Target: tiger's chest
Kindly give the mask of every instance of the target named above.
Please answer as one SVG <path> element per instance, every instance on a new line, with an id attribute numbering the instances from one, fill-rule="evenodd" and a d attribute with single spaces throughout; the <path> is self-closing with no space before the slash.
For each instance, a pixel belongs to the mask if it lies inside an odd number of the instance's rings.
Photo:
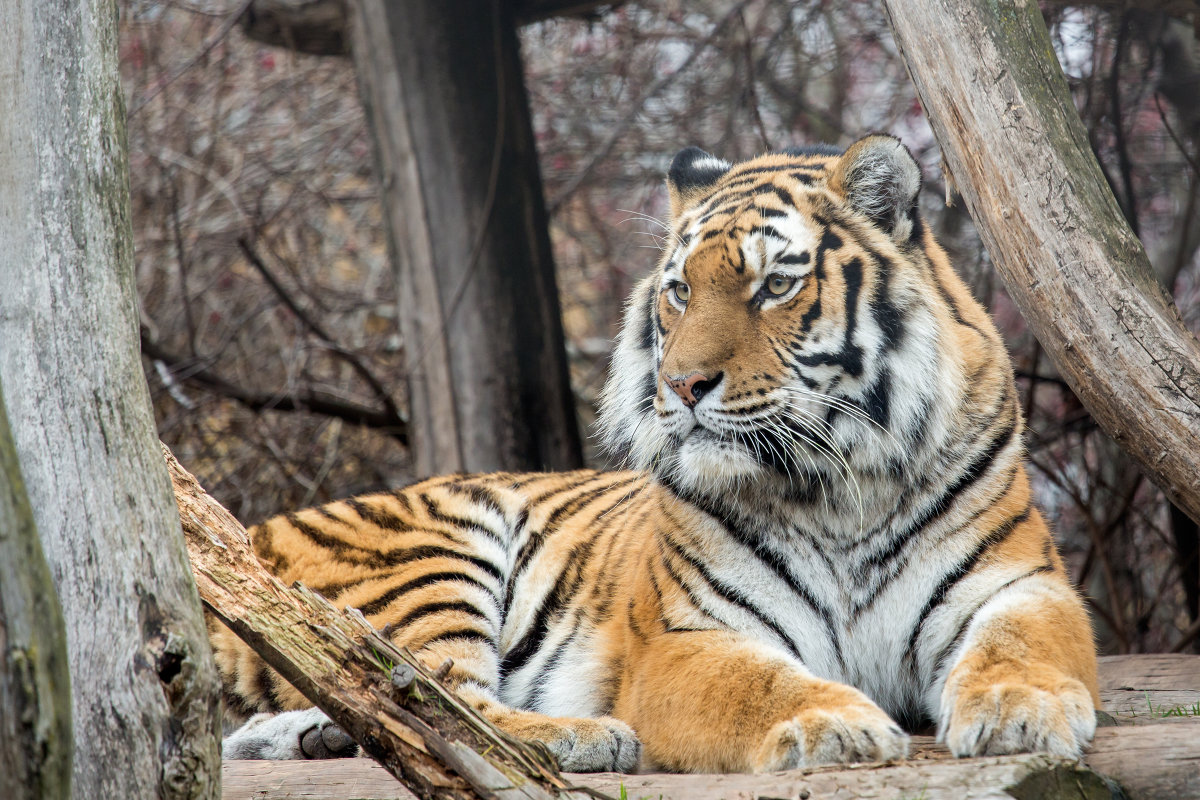
<path id="1" fill-rule="evenodd" d="M 549 620 L 536 653 L 518 670 L 504 671 L 500 694 L 507 703 L 552 715 L 591 716 L 608 713 L 612 687 L 619 682 L 622 658 L 612 630 L 630 626 L 621 616 L 628 604 L 649 600 L 644 594 L 652 594 L 666 630 L 729 628 L 790 657 L 816 676 L 856 685 L 897 718 L 920 717 L 920 678 L 910 656 L 910 639 L 933 574 L 913 565 L 883 580 L 847 554 L 829 553 L 817 542 L 791 542 L 752 546 L 726 531 L 656 531 L 652 542 L 642 547 L 613 547 L 609 557 L 617 560 L 594 572 L 596 584 L 574 586 L 570 597 L 557 596 L 558 615 Z M 512 618 L 506 640 L 517 641 L 538 621 Z M 598 584 L 617 575 L 626 592 L 600 591 Z M 560 581 L 552 589 L 516 586 L 517 591 L 539 592 L 549 597 L 564 586 Z M 545 572 L 560 574 L 561 555 L 549 553 L 541 557 L 555 564 Z M 648 536 L 644 529 L 628 535 Z"/>

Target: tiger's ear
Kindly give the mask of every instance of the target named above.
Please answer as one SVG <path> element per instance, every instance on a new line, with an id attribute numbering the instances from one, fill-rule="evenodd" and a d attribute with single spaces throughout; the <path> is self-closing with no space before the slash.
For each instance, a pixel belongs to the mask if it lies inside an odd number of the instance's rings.
<path id="1" fill-rule="evenodd" d="M 676 219 L 682 213 L 702 200 L 716 183 L 731 167 L 730 163 L 709 154 L 697 147 L 692 146 L 681 150 L 674 158 L 668 171 L 667 182 L 669 193 L 671 218 Z"/>
<path id="2" fill-rule="evenodd" d="M 882 134 L 873 134 L 860 139 L 848 148 L 840 160 L 833 166 L 828 182 L 829 189 L 844 197 L 850 206 L 869 218 L 898 242 L 904 242 L 911 237 L 916 229 L 917 213 L 917 200 L 922 181 L 920 168 L 909 150 L 896 137 Z"/>

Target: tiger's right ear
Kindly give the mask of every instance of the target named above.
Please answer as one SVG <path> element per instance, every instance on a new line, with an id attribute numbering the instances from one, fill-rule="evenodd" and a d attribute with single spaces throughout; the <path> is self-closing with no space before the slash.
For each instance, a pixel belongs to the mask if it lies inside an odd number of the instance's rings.
<path id="1" fill-rule="evenodd" d="M 731 164 L 708 153 L 697 147 L 692 146 L 681 150 L 674 158 L 670 166 L 667 178 L 670 202 L 670 213 L 673 220 L 685 211 L 700 202 L 723 175 L 731 168 Z"/>

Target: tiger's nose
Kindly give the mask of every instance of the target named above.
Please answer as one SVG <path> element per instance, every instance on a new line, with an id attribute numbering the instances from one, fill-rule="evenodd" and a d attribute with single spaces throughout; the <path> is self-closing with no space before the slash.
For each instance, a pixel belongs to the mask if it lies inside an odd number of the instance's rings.
<path id="1" fill-rule="evenodd" d="M 685 377 L 666 377 L 666 383 L 683 401 L 688 408 L 693 408 L 700 400 L 704 396 L 712 391 L 720 382 L 723 376 L 723 372 L 719 372 L 711 378 L 698 372 Z"/>

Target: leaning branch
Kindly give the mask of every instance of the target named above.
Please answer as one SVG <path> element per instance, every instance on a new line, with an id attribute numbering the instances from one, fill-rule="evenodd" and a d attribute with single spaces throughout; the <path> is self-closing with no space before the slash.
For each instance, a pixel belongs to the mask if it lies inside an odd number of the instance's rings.
<path id="1" fill-rule="evenodd" d="M 983 0 L 884 0 L 896 40 L 948 166 L 1010 294 L 1062 376 L 1102 428 L 1129 453 L 1172 502 L 1200 522 L 1200 347 L 1157 279 L 1140 243 L 1130 230 L 1096 162 L 1059 67 L 1037 3 L 1025 1 L 994 3 Z"/>
<path id="2" fill-rule="evenodd" d="M 582 800 L 595 794 L 568 788 L 547 751 L 535 749 L 498 730 L 446 688 L 406 649 L 398 649 L 378 633 L 355 608 L 339 611 L 321 596 L 299 585 L 289 589 L 259 565 L 244 529 L 229 512 L 209 496 L 163 445 L 199 594 L 205 606 L 253 648 L 272 667 L 347 732 L 373 758 L 423 800 Z"/>

